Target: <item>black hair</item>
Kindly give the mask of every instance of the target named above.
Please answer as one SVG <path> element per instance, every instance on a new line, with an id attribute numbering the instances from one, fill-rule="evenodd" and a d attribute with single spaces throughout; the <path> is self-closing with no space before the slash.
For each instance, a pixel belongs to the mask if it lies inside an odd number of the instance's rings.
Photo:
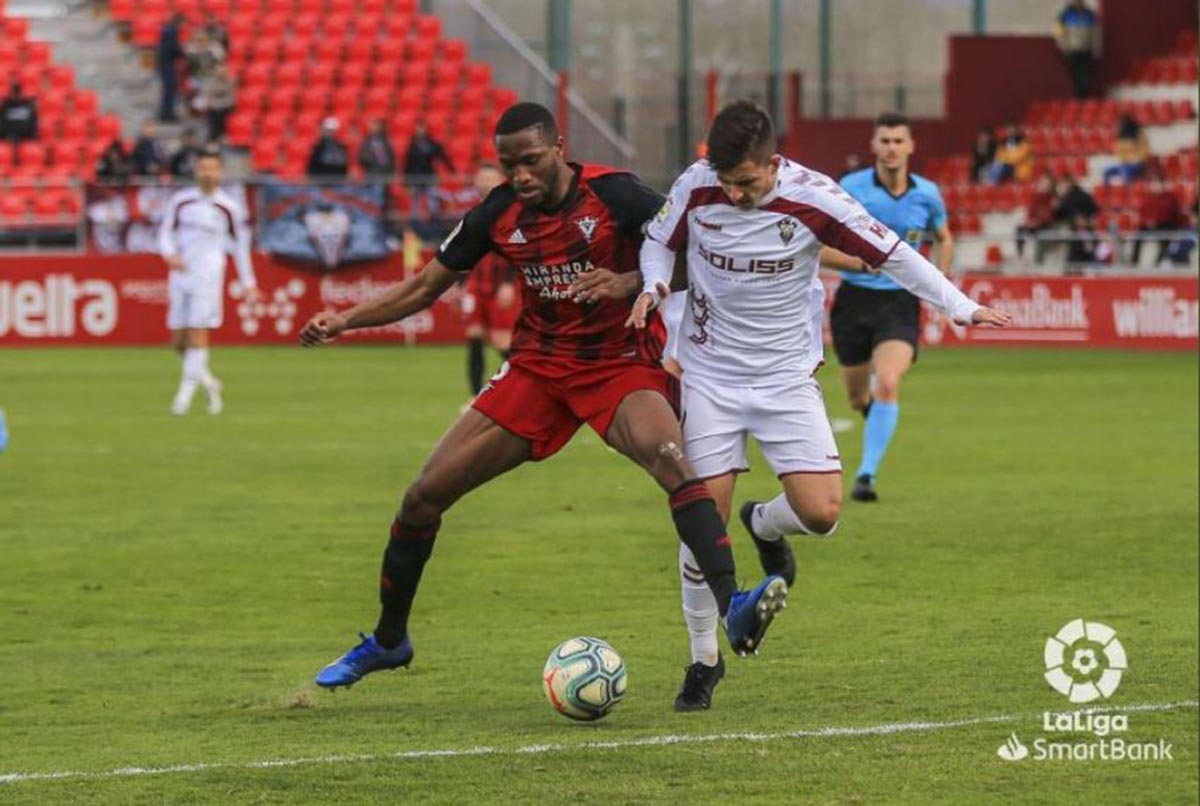
<path id="1" fill-rule="evenodd" d="M 202 146 L 199 151 L 197 158 L 215 158 L 219 160 L 223 157 L 220 146 L 216 143 L 209 142 Z"/>
<path id="2" fill-rule="evenodd" d="M 770 117 L 765 110 L 753 101 L 743 99 L 731 102 L 721 109 L 712 122 L 706 140 L 707 158 L 711 166 L 718 171 L 729 171 L 749 159 L 758 159 L 768 156 L 774 151 L 776 143 L 773 125 Z"/>
<path id="3" fill-rule="evenodd" d="M 878 115 L 875 121 L 875 128 L 889 128 L 903 126 L 911 130 L 911 125 L 910 120 L 905 114 L 889 111 Z"/>
<path id="4" fill-rule="evenodd" d="M 529 102 L 518 102 L 504 111 L 497 122 L 494 131 L 495 136 L 510 135 L 525 129 L 539 127 L 544 140 L 548 143 L 552 143 L 558 136 L 557 124 L 553 115 L 548 109 L 540 104 Z"/>

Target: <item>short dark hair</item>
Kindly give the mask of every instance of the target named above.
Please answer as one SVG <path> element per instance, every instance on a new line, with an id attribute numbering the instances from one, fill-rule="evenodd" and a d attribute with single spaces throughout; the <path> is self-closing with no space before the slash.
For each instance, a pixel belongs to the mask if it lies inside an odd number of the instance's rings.
<path id="1" fill-rule="evenodd" d="M 216 143 L 210 142 L 202 146 L 199 151 L 198 158 L 213 158 L 221 160 L 223 156 L 220 146 Z"/>
<path id="2" fill-rule="evenodd" d="M 875 128 L 889 128 L 903 126 L 911 130 L 911 126 L 910 119 L 905 115 L 898 112 L 889 111 L 878 115 L 875 121 Z"/>
<path id="3" fill-rule="evenodd" d="M 711 166 L 718 171 L 729 171 L 749 159 L 758 159 L 774 151 L 776 143 L 773 125 L 769 114 L 752 100 L 740 99 L 727 104 L 713 119 L 706 140 L 707 158 Z"/>
<path id="4" fill-rule="evenodd" d="M 557 138 L 558 132 L 557 124 L 553 115 L 548 109 L 540 104 L 532 102 L 518 102 L 504 111 L 497 122 L 494 131 L 494 136 L 502 136 L 516 133 L 525 129 L 536 127 L 540 128 L 543 138 L 549 142 Z"/>

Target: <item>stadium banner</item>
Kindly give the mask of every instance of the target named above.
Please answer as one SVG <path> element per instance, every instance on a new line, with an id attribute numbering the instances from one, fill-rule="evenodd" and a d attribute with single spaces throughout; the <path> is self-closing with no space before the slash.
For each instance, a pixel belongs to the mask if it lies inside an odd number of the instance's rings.
<path id="1" fill-rule="evenodd" d="M 143 345 L 167 343 L 167 267 L 160 257 L 149 255 L 97 255 L 33 256 L 0 260 L 0 345 Z M 262 253 L 254 254 L 254 267 L 263 298 L 253 304 L 247 301 L 234 272 L 227 272 L 223 326 L 213 334 L 217 344 L 295 344 L 299 330 L 310 316 L 323 309 L 345 309 L 377 293 L 406 276 L 401 256 L 328 274 L 305 272 Z M 452 343 L 464 340 L 464 322 L 461 312 L 461 293 L 455 286 L 430 308 L 398 324 L 348 333 L 345 341 L 421 343 Z"/>
<path id="2" fill-rule="evenodd" d="M 279 258 L 317 266 L 327 271 L 337 269 L 345 264 L 383 259 L 390 253 L 384 219 L 386 186 L 382 184 L 305 185 L 263 183 L 261 187 L 259 214 L 262 220 L 261 249 Z"/>
<path id="3" fill-rule="evenodd" d="M 188 186 L 184 184 L 165 184 L 148 182 L 139 184 L 117 185 L 105 183 L 90 183 L 85 189 L 88 249 L 99 254 L 158 253 L 158 230 L 171 198 L 175 193 Z M 242 183 L 224 183 L 221 188 L 246 210 L 250 200 L 247 186 Z"/>
<path id="4" fill-rule="evenodd" d="M 1004 329 L 968 328 L 956 325 L 928 306 L 923 306 L 922 346 L 955 345 L 1062 346 L 1164 350 L 1196 350 L 1198 332 L 1198 281 L 1197 277 L 1135 276 L 1088 277 L 1012 276 L 968 274 L 954 281 L 974 301 L 1013 315 L 1013 326 Z M 826 308 L 831 307 L 839 279 L 822 275 L 826 289 Z M 830 338 L 826 316 L 826 342 Z"/>
<path id="5" fill-rule="evenodd" d="M 958 327 L 929 310 L 923 323 L 924 345 L 1003 345 L 1103 347 L 1182 350 L 1197 349 L 1199 301 L 1197 277 L 1014 277 L 969 274 L 958 282 L 971 298 L 1014 315 L 1013 327 L 1003 330 Z M 0 259 L 0 345 L 75 344 L 160 344 L 166 342 L 167 270 L 161 258 L 151 255 L 33 255 Z M 252 304 L 246 301 L 232 271 L 227 276 L 224 322 L 215 339 L 226 344 L 293 343 L 307 318 L 322 308 L 346 309 L 406 276 L 401 255 L 327 274 L 304 271 L 261 252 L 253 258 L 264 299 Z M 460 290 L 455 286 L 430 309 L 394 325 L 349 333 L 346 340 L 409 343 L 451 343 L 463 340 Z M 826 304 L 831 306 L 838 279 L 826 279 Z M 427 252 L 415 265 L 423 265 Z"/>

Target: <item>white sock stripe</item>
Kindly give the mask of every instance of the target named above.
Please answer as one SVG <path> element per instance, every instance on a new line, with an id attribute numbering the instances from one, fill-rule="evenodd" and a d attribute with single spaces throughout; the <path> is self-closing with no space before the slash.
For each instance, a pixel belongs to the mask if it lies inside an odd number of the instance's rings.
<path id="1" fill-rule="evenodd" d="M 828 738 L 885 736 L 903 733 L 928 732 L 987 724 L 1009 723 L 1041 716 L 1037 714 L 1006 714 L 941 721 L 920 721 L 862 726 L 836 726 L 771 733 L 686 734 L 650 736 L 625 740 L 595 741 L 515 746 L 481 746 L 459 749 L 412 750 L 381 754 L 349 754 L 250 761 L 188 763 L 157 767 L 127 767 L 101 771 L 79 771 L 75 770 L 0 774 L 0 784 L 64 780 L 97 780 L 160 775 L 196 773 L 225 770 L 257 770 L 289 767 L 439 758 L 454 758 L 488 756 L 532 755 L 597 750 L 621 750 L 635 748 L 727 742 L 764 742 L 808 738 Z M 1095 713 L 1163 712 L 1197 707 L 1200 703 L 1194 699 L 1174 702 L 1088 709 Z"/>

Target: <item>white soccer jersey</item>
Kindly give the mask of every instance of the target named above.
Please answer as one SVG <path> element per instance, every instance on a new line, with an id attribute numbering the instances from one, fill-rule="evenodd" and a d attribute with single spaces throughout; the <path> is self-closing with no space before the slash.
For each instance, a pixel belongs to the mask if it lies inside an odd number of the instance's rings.
<path id="1" fill-rule="evenodd" d="M 957 318 L 968 318 L 977 306 L 828 177 L 782 158 L 775 188 L 763 197 L 755 209 L 743 211 L 732 204 L 706 160 L 698 161 L 677 179 L 663 208 L 649 225 L 641 262 L 647 291 L 671 273 L 665 253 L 686 250 L 690 304 L 679 339 L 679 362 L 691 376 L 734 386 L 756 386 L 790 382 L 810 376 L 824 359 L 819 326 L 822 317 L 823 295 L 818 277 L 820 248 L 825 245 L 859 257 L 897 279 L 906 288 Z"/>
<path id="2" fill-rule="evenodd" d="M 219 189 L 210 195 L 196 187 L 180 190 L 171 198 L 159 230 L 158 244 L 160 253 L 165 257 L 179 255 L 185 270 L 173 273 L 172 283 L 192 291 L 221 289 L 227 254 L 233 253 L 239 278 L 245 287 L 256 287 L 256 282 L 250 255 L 250 237 L 240 205 L 228 194 Z"/>

